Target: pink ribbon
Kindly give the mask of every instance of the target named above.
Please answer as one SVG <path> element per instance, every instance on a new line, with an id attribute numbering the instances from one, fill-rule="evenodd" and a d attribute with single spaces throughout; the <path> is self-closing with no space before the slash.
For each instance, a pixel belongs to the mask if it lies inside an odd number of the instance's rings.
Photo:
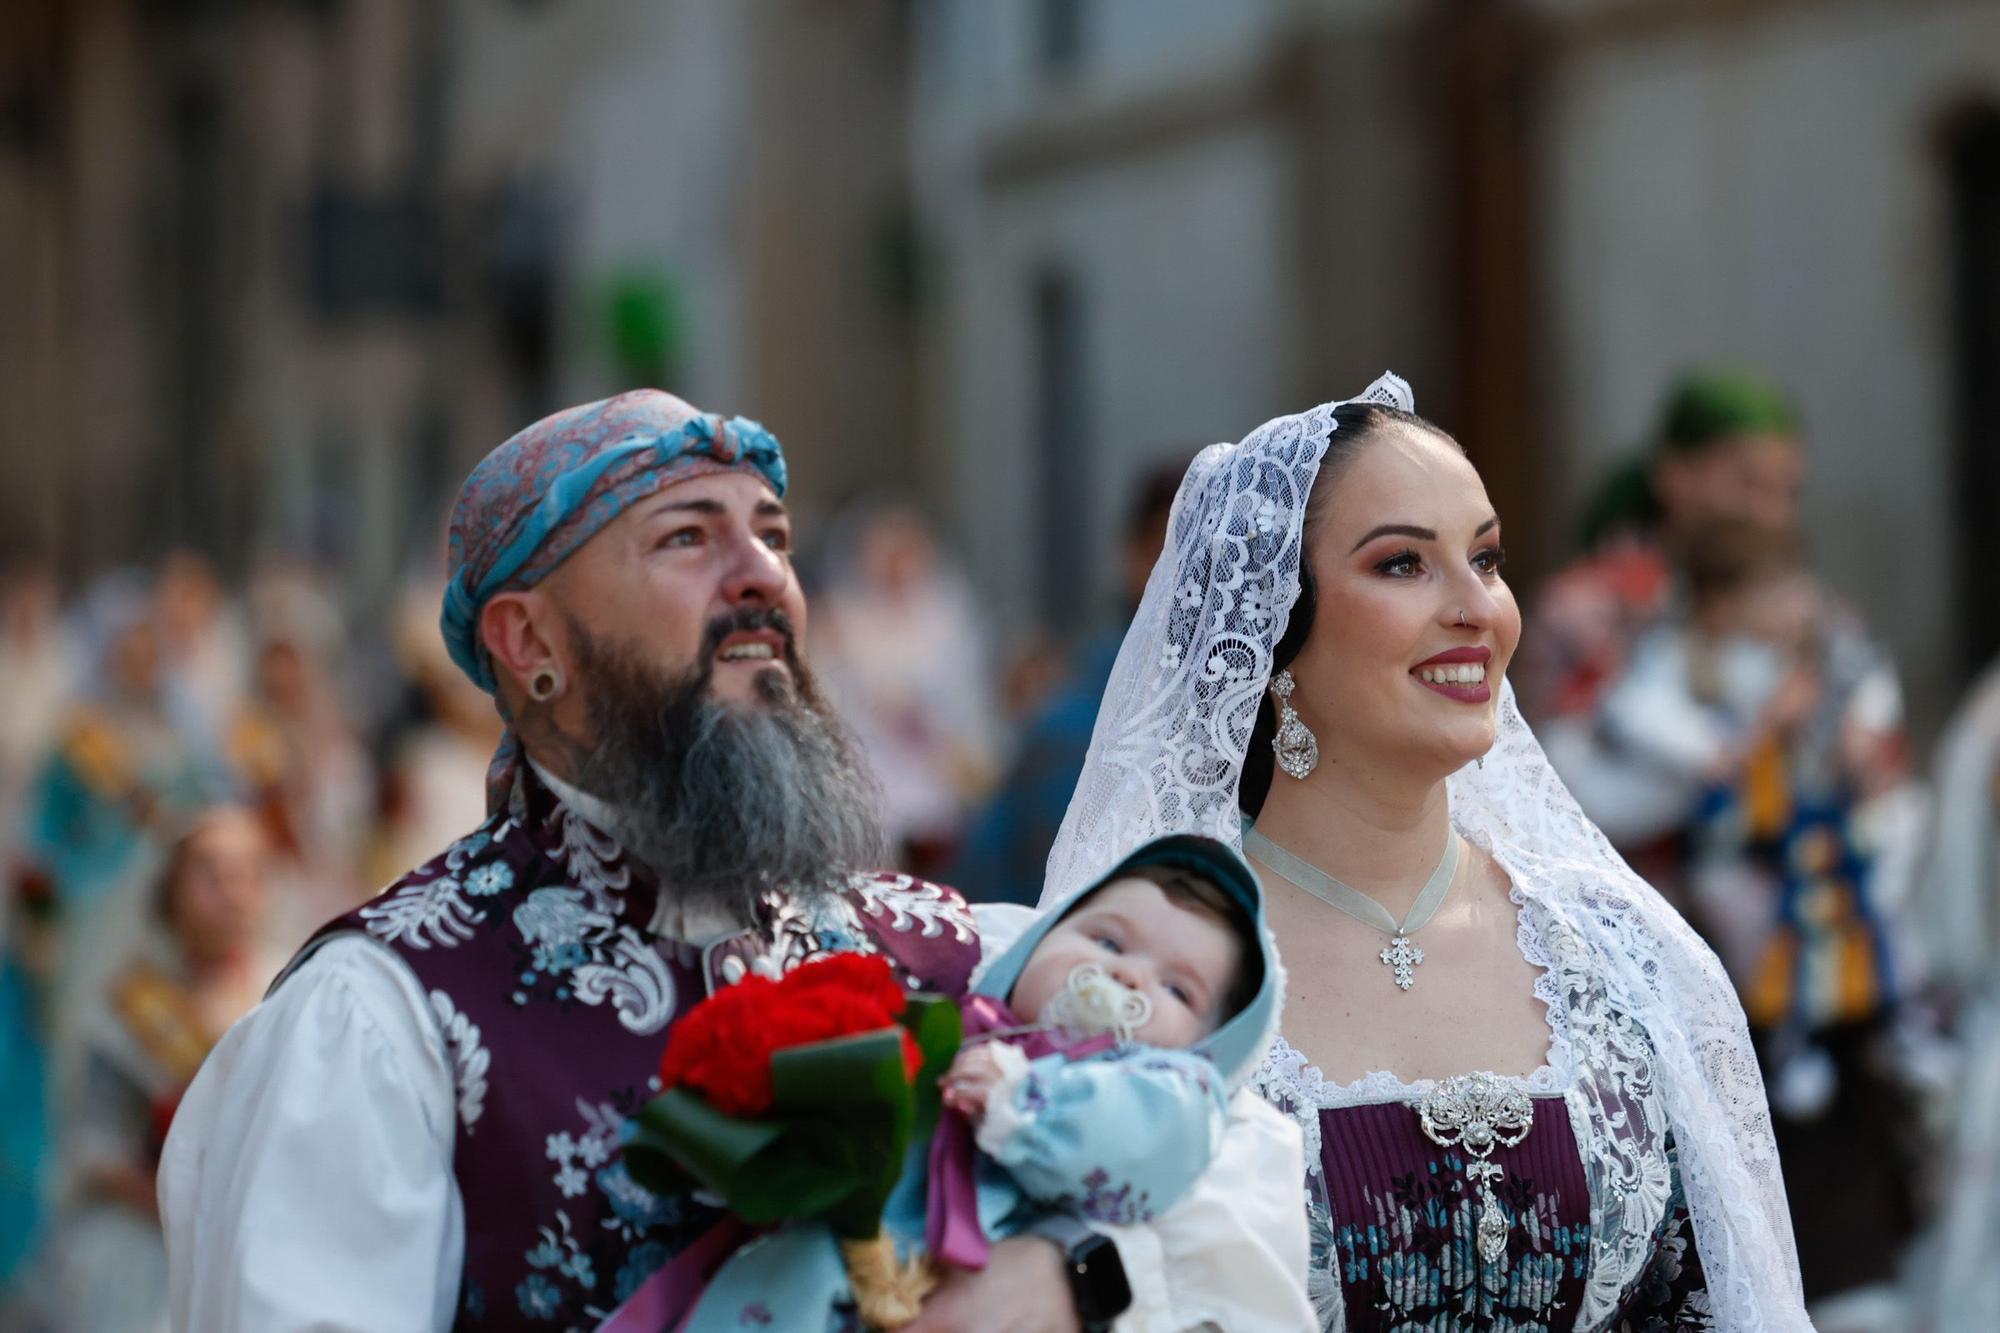
<path id="1" fill-rule="evenodd" d="M 975 1133 L 967 1117 L 948 1106 L 942 1112 L 929 1149 L 926 1206 L 926 1248 L 939 1261 L 961 1269 L 981 1270 L 990 1258 L 990 1244 L 979 1221 L 975 1166 Z M 980 1038 L 1023 1026 L 1017 1016 L 1000 1000 L 976 994 L 961 1002 L 965 1048 Z M 1032 1060 L 1058 1052 L 1077 1058 L 1111 1047 L 1116 1039 L 1108 1033 L 1068 1047 L 1047 1031 L 1040 1030 L 1001 1037 Z"/>

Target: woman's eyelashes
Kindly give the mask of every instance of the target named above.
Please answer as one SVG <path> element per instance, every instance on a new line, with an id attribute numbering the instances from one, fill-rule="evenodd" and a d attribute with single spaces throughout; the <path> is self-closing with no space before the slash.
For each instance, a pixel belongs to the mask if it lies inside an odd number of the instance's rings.
<path id="1" fill-rule="evenodd" d="M 1374 569 L 1381 576 L 1391 578 L 1412 578 L 1420 576 L 1424 571 L 1423 556 L 1413 549 L 1405 549 L 1376 562 Z M 1506 559 L 1504 549 L 1496 545 L 1480 549 L 1470 557 L 1469 564 L 1483 576 L 1496 576 L 1501 573 Z"/>
<path id="2" fill-rule="evenodd" d="M 1385 577 L 1400 578 L 1413 577 L 1422 572 L 1422 561 L 1420 555 L 1413 550 L 1406 549 L 1398 552 L 1378 562 L 1375 567 L 1376 571 Z"/>

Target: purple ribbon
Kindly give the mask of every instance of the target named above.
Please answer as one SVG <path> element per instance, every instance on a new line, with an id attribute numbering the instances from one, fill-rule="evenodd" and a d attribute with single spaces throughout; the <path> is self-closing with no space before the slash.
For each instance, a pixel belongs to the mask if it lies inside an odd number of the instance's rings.
<path id="1" fill-rule="evenodd" d="M 975 1133 L 969 1120 L 960 1112 L 947 1106 L 942 1112 L 929 1149 L 926 1208 L 926 1248 L 934 1258 L 955 1268 L 981 1270 L 990 1258 L 990 1243 L 979 1222 L 975 1167 Z M 989 996 L 973 995 L 960 1003 L 964 1033 L 963 1050 L 983 1037 L 1021 1027 L 1021 1021 L 1005 1003 Z M 1117 1039 L 1108 1033 L 1068 1046 L 1047 1030 L 1037 1030 L 1000 1037 L 1032 1060 L 1060 1052 L 1076 1059 L 1110 1047 Z"/>
<path id="2" fill-rule="evenodd" d="M 724 1218 L 651 1276 L 597 1328 L 597 1333 L 661 1333 L 678 1329 L 693 1310 L 707 1284 L 729 1255 L 760 1232 L 732 1216 Z"/>

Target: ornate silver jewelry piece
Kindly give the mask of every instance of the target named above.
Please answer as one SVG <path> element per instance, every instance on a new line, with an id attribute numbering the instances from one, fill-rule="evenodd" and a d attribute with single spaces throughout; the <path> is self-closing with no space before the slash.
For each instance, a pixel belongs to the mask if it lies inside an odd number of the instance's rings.
<path id="1" fill-rule="evenodd" d="M 1424 961 L 1424 951 L 1409 938 L 1432 919 L 1452 884 L 1460 858 L 1460 839 L 1454 830 L 1447 829 L 1447 846 L 1439 862 L 1400 925 L 1379 902 L 1292 853 L 1252 826 L 1243 833 L 1244 849 L 1302 889 L 1344 913 L 1393 937 L 1379 956 L 1384 965 L 1392 967 L 1394 983 L 1405 992 L 1413 988 L 1413 968 Z"/>
<path id="2" fill-rule="evenodd" d="M 1489 1160 L 1496 1147 L 1512 1147 L 1523 1141 L 1533 1126 L 1533 1101 L 1521 1086 L 1484 1072 L 1446 1078 L 1415 1104 L 1424 1133 L 1441 1147 L 1460 1147 L 1473 1159 L 1466 1166 L 1467 1179 L 1479 1188 L 1480 1208 L 1476 1234 L 1477 1251 L 1484 1263 L 1495 1263 L 1504 1255 L 1511 1226 L 1492 1187 L 1504 1174 L 1503 1168 Z"/>
<path id="3" fill-rule="evenodd" d="M 1279 701 L 1279 719 L 1272 743 L 1278 766 L 1292 778 L 1303 780 L 1316 768 L 1318 756 L 1316 737 L 1304 724 L 1289 702 L 1297 684 L 1287 668 L 1278 672 L 1272 679 L 1270 688 Z"/>

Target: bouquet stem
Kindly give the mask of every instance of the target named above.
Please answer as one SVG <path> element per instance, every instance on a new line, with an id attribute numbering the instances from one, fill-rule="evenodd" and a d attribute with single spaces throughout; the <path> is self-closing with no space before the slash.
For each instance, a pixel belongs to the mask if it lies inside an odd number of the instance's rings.
<path id="1" fill-rule="evenodd" d="M 840 1244 L 861 1318 L 869 1329 L 897 1330 L 915 1319 L 924 1299 L 937 1286 L 938 1274 L 926 1255 L 921 1254 L 907 1260 L 899 1258 L 894 1242 L 886 1233 L 861 1241 L 842 1240 Z"/>

